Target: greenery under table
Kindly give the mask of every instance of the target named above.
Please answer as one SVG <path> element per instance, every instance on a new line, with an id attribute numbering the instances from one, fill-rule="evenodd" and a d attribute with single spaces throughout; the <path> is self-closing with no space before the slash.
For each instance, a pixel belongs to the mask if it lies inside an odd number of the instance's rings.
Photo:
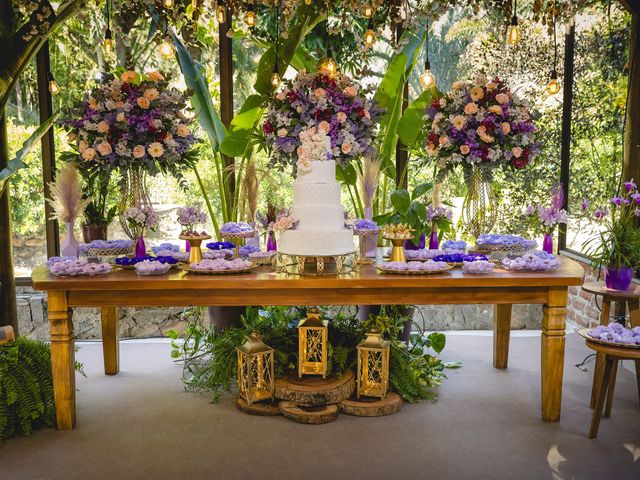
<path id="1" fill-rule="evenodd" d="M 503 369 L 507 367 L 512 304 L 544 304 L 541 343 L 541 415 L 545 421 L 556 422 L 560 419 L 565 341 L 565 321 L 568 287 L 583 284 L 583 270 L 576 262 L 562 257 L 560 269 L 550 272 L 511 272 L 499 270 L 489 275 L 466 275 L 458 269 L 438 274 L 422 276 L 403 276 L 378 273 L 373 265 L 365 265 L 352 273 L 333 276 L 296 276 L 273 272 L 269 267 L 260 267 L 251 274 L 234 274 L 219 276 L 201 276 L 179 271 L 151 277 L 142 277 L 131 271 L 121 270 L 103 276 L 72 278 L 54 277 L 42 266 L 33 272 L 32 281 L 34 289 L 48 291 L 52 367 L 55 394 L 57 427 L 68 431 L 75 425 L 75 400 L 74 337 L 71 307 L 101 307 L 105 374 L 118 373 L 118 306 L 232 306 L 253 305 L 276 306 L 301 305 L 447 304 L 495 304 L 493 367 Z"/>

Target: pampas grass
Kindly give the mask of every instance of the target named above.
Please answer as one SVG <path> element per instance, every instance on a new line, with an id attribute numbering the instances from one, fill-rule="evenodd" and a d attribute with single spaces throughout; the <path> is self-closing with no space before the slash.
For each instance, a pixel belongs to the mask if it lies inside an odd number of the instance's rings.
<path id="1" fill-rule="evenodd" d="M 74 163 L 67 163 L 63 168 L 58 171 L 55 180 L 49 184 L 50 190 L 50 198 L 46 200 L 51 206 L 54 212 L 52 219 L 57 219 L 61 222 L 67 223 L 74 222 L 83 212 L 90 200 L 91 199 L 83 199 L 81 180 Z"/>
<path id="2" fill-rule="evenodd" d="M 366 208 L 372 208 L 376 192 L 380 168 L 380 161 L 365 157 L 363 163 L 363 173 L 358 175 L 359 184 L 363 202 L 363 206 Z"/>

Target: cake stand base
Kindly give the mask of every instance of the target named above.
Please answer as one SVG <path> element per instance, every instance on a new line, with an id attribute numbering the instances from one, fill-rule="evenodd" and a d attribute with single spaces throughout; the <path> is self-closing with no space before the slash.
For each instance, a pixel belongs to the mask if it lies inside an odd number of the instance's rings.
<path id="1" fill-rule="evenodd" d="M 278 252 L 276 258 L 276 272 L 283 273 L 298 275 L 325 275 L 344 274 L 352 272 L 357 262 L 357 255 L 355 251 L 343 255 L 323 256 L 308 256 L 294 255 Z"/>

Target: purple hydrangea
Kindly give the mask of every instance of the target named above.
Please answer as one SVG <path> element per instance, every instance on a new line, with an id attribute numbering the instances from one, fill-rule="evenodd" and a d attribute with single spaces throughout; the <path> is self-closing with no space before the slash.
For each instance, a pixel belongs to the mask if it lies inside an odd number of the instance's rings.
<path id="1" fill-rule="evenodd" d="M 595 339 L 615 343 L 633 345 L 640 345 L 640 327 L 635 327 L 629 330 L 619 323 L 615 322 L 606 326 L 602 325 L 597 326 L 596 328 L 587 332 L 587 335 Z"/>

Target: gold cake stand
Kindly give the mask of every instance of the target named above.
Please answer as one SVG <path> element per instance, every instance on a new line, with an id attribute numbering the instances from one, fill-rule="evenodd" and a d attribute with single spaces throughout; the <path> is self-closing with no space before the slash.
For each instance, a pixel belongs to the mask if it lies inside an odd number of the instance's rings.
<path id="1" fill-rule="evenodd" d="M 377 236 L 380 230 L 354 230 L 354 235 L 358 236 L 359 240 L 359 254 L 357 262 L 358 265 L 369 264 L 375 263 L 375 259 L 366 257 L 366 241 L 367 237 L 373 236 Z"/>
<path id="2" fill-rule="evenodd" d="M 276 254 L 275 268 L 277 273 L 284 273 L 296 275 L 330 275 L 351 273 L 357 263 L 358 254 L 354 251 L 342 255 L 322 256 L 305 256 L 288 254 L 280 252 Z M 311 264 L 311 268 L 306 267 Z"/>

